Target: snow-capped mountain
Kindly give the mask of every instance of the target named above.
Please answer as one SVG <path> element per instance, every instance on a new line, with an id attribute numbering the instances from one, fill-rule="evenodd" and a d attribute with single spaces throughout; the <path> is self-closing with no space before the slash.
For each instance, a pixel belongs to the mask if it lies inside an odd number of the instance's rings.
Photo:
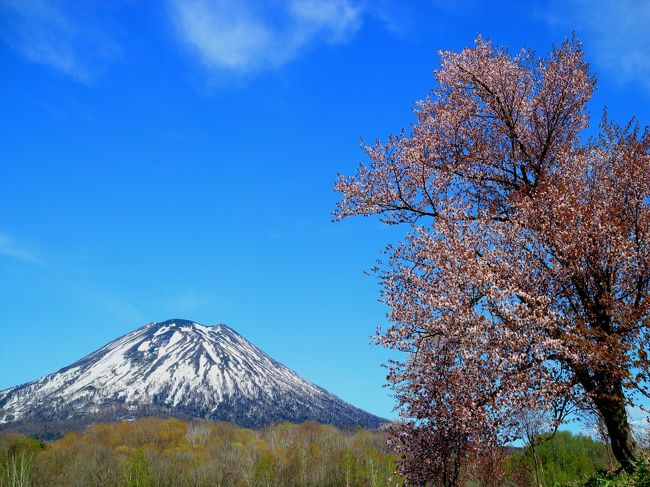
<path id="1" fill-rule="evenodd" d="M 230 421 L 246 426 L 258 426 L 281 421 L 299 422 L 309 420 L 341 426 L 358 425 L 375 428 L 384 420 L 348 404 L 321 388 L 307 381 L 288 368 L 274 360 L 229 327 L 222 325 L 210 327 L 186 320 L 176 319 L 157 323 L 151 323 L 113 341 L 93 353 L 58 371 L 33 382 L 0 391 L 0 427 L 12 425 L 74 421 L 80 423 L 102 420 L 128 419 L 148 415 L 165 415 L 183 417 L 196 417 Z"/>

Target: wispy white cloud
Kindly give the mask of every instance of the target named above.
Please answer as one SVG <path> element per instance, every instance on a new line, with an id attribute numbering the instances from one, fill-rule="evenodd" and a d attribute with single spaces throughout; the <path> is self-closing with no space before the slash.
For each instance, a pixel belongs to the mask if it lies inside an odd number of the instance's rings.
<path id="1" fill-rule="evenodd" d="M 199 295 L 192 291 L 185 291 L 167 301 L 168 309 L 172 312 L 184 313 L 194 311 L 208 303 L 208 300 L 204 297 Z"/>
<path id="2" fill-rule="evenodd" d="M 347 42 L 356 34 L 362 24 L 362 9 L 351 0 L 295 0 L 268 2 L 237 2 L 225 0 L 171 0 L 169 9 L 172 20 L 182 41 L 196 54 L 206 67 L 224 72 L 243 74 L 279 67 L 295 59 L 308 49 L 320 43 L 331 44 Z"/>
<path id="3" fill-rule="evenodd" d="M 121 297 L 108 294 L 101 294 L 89 297 L 93 301 L 101 308 L 102 308 L 107 315 L 112 316 L 125 323 L 134 324 L 145 324 L 150 319 L 138 307 L 133 305 Z"/>
<path id="4" fill-rule="evenodd" d="M 390 0 L 374 0 L 371 4 L 370 8 L 366 9 L 371 16 L 378 20 L 385 29 L 396 38 L 403 39 L 407 37 L 412 33 L 417 31 L 413 25 L 418 16 L 417 11 L 418 5 L 407 2 L 402 2 Z"/>
<path id="5" fill-rule="evenodd" d="M 79 82 L 88 83 L 94 80 L 104 68 L 107 62 L 117 54 L 117 46 L 94 25 L 89 25 L 84 17 L 85 11 L 79 2 L 71 2 L 44 0 L 0 0 L 0 38 L 32 62 L 45 65 Z"/>
<path id="6" fill-rule="evenodd" d="M 40 255 L 34 250 L 17 241 L 12 237 L 4 233 L 0 233 L 0 255 L 10 258 L 18 260 L 25 263 L 42 266 L 44 263 Z"/>
<path id="7" fill-rule="evenodd" d="M 576 31 L 581 39 L 585 42 L 585 47 L 600 70 L 606 70 L 622 83 L 635 82 L 650 90 L 650 55 L 649 51 L 650 41 L 650 2 L 634 0 L 618 0 L 608 1 L 580 0 L 569 2 L 556 0 L 544 5 L 548 8 L 539 14 L 551 25 Z"/>

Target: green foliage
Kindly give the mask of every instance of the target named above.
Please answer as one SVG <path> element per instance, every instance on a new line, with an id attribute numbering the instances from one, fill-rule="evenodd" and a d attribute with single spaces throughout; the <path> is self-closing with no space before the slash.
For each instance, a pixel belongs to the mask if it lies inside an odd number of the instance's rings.
<path id="1" fill-rule="evenodd" d="M 81 432 L 73 432 L 44 445 L 28 437 L 13 433 L 0 434 L 0 487 L 294 487 L 400 487 L 405 483 L 396 473 L 396 457 L 386 450 L 386 433 L 366 430 L 342 431 L 330 426 L 309 422 L 298 424 L 283 423 L 260 430 L 250 430 L 228 423 L 146 418 L 137 421 L 94 425 Z M 643 460 L 634 475 L 609 475 L 599 468 L 608 465 L 607 451 L 603 445 L 586 436 L 560 432 L 535 447 L 543 487 L 650 487 L 650 464 Z M 511 487 L 529 487 L 535 485 L 533 451 L 528 449 L 509 454 L 501 450 L 479 454 L 466 467 L 466 486 L 485 487 L 504 485 Z M 498 475 L 505 457 L 505 476 Z"/>
<path id="2" fill-rule="evenodd" d="M 586 435 L 575 435 L 566 431 L 559 431 L 553 437 L 541 438 L 534 450 L 529 447 L 522 452 L 513 454 L 507 463 L 508 471 L 517 472 L 522 476 L 522 470 L 527 470 L 527 478 L 531 485 L 535 484 L 536 475 L 538 475 L 541 485 L 549 487 L 587 478 L 606 466 L 608 462 L 607 449 L 603 444 Z M 537 473 L 535 463 L 535 454 L 537 458 Z"/>
<path id="3" fill-rule="evenodd" d="M 41 444 L 37 440 L 15 433 L 8 433 L 0 436 L 0 487 L 20 487 L 32 485 L 33 460 L 35 456 L 41 449 Z"/>
<path id="4" fill-rule="evenodd" d="M 569 432 L 558 432 L 553 438 L 540 444 L 537 448 L 543 467 L 542 477 L 547 485 L 553 485 L 577 478 L 586 477 L 607 464 L 607 452 L 604 445 L 585 435 L 573 435 Z"/>
<path id="5" fill-rule="evenodd" d="M 650 460 L 647 458 L 642 458 L 637 467 L 637 470 L 635 474 L 635 481 L 638 487 L 650 487 Z"/>
<path id="6" fill-rule="evenodd" d="M 592 475 L 584 481 L 580 482 L 574 482 L 565 484 L 561 487 L 650 487 L 650 461 L 648 457 L 642 456 L 634 473 L 619 473 L 606 471 L 605 469 L 600 469 L 597 473 Z"/>
<path id="7" fill-rule="evenodd" d="M 0 467 L 0 487 L 62 487 L 209 487 L 326 487 L 331 486 L 394 487 L 404 485 L 395 475 L 395 457 L 386 451 L 386 433 L 360 429 L 346 432 L 330 426 L 309 422 L 298 424 L 283 423 L 257 431 L 238 427 L 232 424 L 207 421 L 193 421 L 189 423 L 174 419 L 145 418 L 137 421 L 94 425 L 81 432 L 73 432 L 43 446 L 36 441 L 22 435 L 0 434 L 0 458 L 5 459 Z"/>
<path id="8" fill-rule="evenodd" d="M 275 485 L 276 473 L 276 461 L 274 455 L 268 450 L 262 453 L 254 467 L 253 476 L 255 485 L 259 485 L 265 487 L 269 487 Z"/>
<path id="9" fill-rule="evenodd" d="M 144 449 L 140 448 L 132 454 L 127 464 L 125 471 L 125 487 L 150 487 L 152 484 L 152 479 L 149 473 L 148 461 L 144 453 Z"/>

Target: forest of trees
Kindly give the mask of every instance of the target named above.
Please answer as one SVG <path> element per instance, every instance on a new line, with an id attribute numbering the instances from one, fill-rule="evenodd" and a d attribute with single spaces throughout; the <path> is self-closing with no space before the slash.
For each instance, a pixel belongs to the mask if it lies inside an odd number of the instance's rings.
<path id="1" fill-rule="evenodd" d="M 259 431 L 242 428 L 228 423 L 201 421 L 186 422 L 176 419 L 145 418 L 137 421 L 96 424 L 82 431 L 68 433 L 60 439 L 45 443 L 27 436 L 10 432 L 0 434 L 0 487 L 49 486 L 109 487 L 216 486 L 276 487 L 287 486 L 344 486 L 399 487 L 406 484 L 396 473 L 396 457 L 387 450 L 385 432 L 364 430 L 342 431 L 334 427 L 308 422 L 299 425 L 283 423 Z M 537 485 L 549 487 L 581 480 L 608 466 L 610 461 L 606 447 L 588 436 L 575 436 L 568 432 L 559 432 L 552 438 L 538 443 L 535 448 L 504 449 L 476 452 L 463 467 L 463 483 L 469 487 L 524 487 Z"/>
<path id="2" fill-rule="evenodd" d="M 510 469 L 515 470 L 523 466 L 527 474 L 529 485 L 536 485 L 538 479 L 540 485 L 553 486 L 585 478 L 600 469 L 611 466 L 607 450 L 603 444 L 586 435 L 573 435 L 569 432 L 561 431 L 556 433 L 553 437 L 539 443 L 534 450 L 530 448 L 517 452 L 508 459 Z M 536 471 L 534 455 L 538 460 L 538 466 Z"/>
<path id="3" fill-rule="evenodd" d="M 81 432 L 70 432 L 62 438 L 46 444 L 16 433 L 6 433 L 0 436 L 0 486 L 74 486 L 85 487 L 134 486 L 169 487 L 197 486 L 225 487 L 252 486 L 266 487 L 295 485 L 316 487 L 353 485 L 375 487 L 394 487 L 402 484 L 395 476 L 394 457 L 386 452 L 386 434 L 360 429 L 344 433 L 334 427 L 308 422 L 298 425 L 284 423 L 258 431 L 238 427 L 228 423 L 201 421 L 186 422 L 175 419 L 146 418 L 137 421 L 94 425 Z"/>

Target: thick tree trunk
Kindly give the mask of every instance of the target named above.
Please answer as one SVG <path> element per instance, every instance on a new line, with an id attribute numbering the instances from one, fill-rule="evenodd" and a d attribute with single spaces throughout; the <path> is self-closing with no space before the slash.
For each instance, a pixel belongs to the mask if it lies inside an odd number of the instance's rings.
<path id="1" fill-rule="evenodd" d="M 622 385 L 619 380 L 610 381 L 602 388 L 607 390 L 599 393 L 594 396 L 594 402 L 604 421 L 610 438 L 612 451 L 615 457 L 620 464 L 622 469 L 628 471 L 632 471 L 636 466 L 637 456 L 638 452 L 631 431 L 627 416 L 627 412 L 625 406 L 625 400 Z"/>

